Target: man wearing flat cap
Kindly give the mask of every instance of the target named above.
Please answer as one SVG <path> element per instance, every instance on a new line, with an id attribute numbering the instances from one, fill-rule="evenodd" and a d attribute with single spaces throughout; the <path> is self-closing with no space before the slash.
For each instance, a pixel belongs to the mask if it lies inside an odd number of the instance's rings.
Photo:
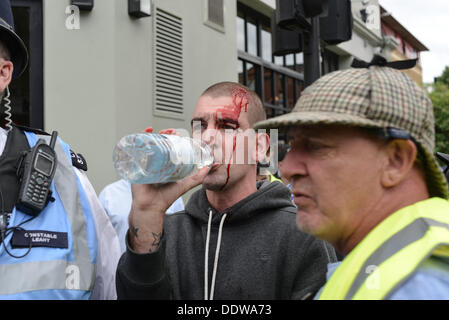
<path id="1" fill-rule="evenodd" d="M 283 161 L 282 174 L 290 180 L 297 210 L 297 225 L 303 230 L 332 243 L 345 257 L 342 263 L 328 265 L 328 281 L 316 297 L 320 299 L 449 299 L 449 208 L 447 183 L 434 156 L 434 124 L 433 107 L 425 92 L 403 73 L 388 66 L 387 62 L 377 57 L 369 64 L 360 64 L 355 68 L 331 73 L 321 78 L 305 90 L 291 113 L 257 123 L 254 128 L 277 128 L 287 131 L 291 148 Z"/>

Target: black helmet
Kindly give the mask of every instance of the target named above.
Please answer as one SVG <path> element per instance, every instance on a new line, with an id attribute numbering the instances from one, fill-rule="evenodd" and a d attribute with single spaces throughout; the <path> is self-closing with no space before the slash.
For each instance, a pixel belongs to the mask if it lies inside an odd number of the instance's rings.
<path id="1" fill-rule="evenodd" d="M 20 37 L 15 33 L 14 28 L 14 24 L 11 6 L 9 0 L 0 0 L 0 40 L 8 49 L 10 53 L 11 60 L 14 66 L 12 78 L 14 79 L 18 77 L 22 74 L 26 67 L 28 63 L 28 52 L 26 47 L 24 43 Z"/>

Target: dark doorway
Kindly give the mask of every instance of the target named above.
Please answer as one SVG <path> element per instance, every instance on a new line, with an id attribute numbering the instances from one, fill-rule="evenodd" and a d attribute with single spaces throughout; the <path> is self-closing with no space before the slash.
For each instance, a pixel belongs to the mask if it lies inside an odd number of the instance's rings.
<path id="1" fill-rule="evenodd" d="M 23 74 L 18 78 L 12 81 L 10 85 L 12 121 L 17 124 L 42 129 L 44 125 L 43 120 L 43 27 L 42 0 L 11 0 L 12 9 L 14 17 L 15 30 L 24 42 L 27 47 L 29 54 L 29 63 Z"/>

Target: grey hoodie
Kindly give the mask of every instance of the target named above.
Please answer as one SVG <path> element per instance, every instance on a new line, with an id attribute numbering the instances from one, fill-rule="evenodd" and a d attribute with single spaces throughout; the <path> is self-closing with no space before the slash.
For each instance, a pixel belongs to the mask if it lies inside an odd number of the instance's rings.
<path id="1" fill-rule="evenodd" d="M 132 251 L 127 244 L 127 250 L 121 258 L 118 266 L 116 280 L 118 299 L 204 299 L 206 290 L 209 298 L 214 285 L 213 299 L 299 299 L 312 296 L 325 283 L 327 264 L 336 261 L 335 252 L 330 245 L 298 230 L 296 226 L 295 214 L 296 210 L 290 199 L 290 192 L 284 185 L 278 182 L 258 184 L 258 191 L 222 212 L 217 212 L 209 203 L 204 189 L 195 192 L 187 204 L 184 212 L 177 213 L 165 217 L 162 241 L 156 253 L 138 254 Z M 220 228 L 222 235 L 217 264 L 215 282 L 213 278 L 213 270 Z M 209 213 L 212 213 L 209 241 L 207 241 Z M 209 243 L 209 256 L 205 257 L 205 249 Z M 208 277 L 206 286 L 205 275 L 207 271 Z"/>

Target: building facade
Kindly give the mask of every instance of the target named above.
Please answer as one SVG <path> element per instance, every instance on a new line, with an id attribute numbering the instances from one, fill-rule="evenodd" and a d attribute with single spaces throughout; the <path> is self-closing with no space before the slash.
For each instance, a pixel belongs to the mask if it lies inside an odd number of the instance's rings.
<path id="1" fill-rule="evenodd" d="M 428 48 L 423 44 L 412 34 L 398 21 L 393 16 L 393 15 L 382 7 L 380 7 L 381 11 L 381 23 L 382 33 L 385 38 L 389 37 L 393 39 L 396 44 L 396 46 L 392 53 L 391 60 L 392 61 L 411 59 L 418 59 L 417 64 L 414 68 L 408 70 L 404 70 L 404 72 L 420 85 L 423 86 L 423 72 L 420 57 L 420 53 L 424 51 L 428 51 Z"/>

